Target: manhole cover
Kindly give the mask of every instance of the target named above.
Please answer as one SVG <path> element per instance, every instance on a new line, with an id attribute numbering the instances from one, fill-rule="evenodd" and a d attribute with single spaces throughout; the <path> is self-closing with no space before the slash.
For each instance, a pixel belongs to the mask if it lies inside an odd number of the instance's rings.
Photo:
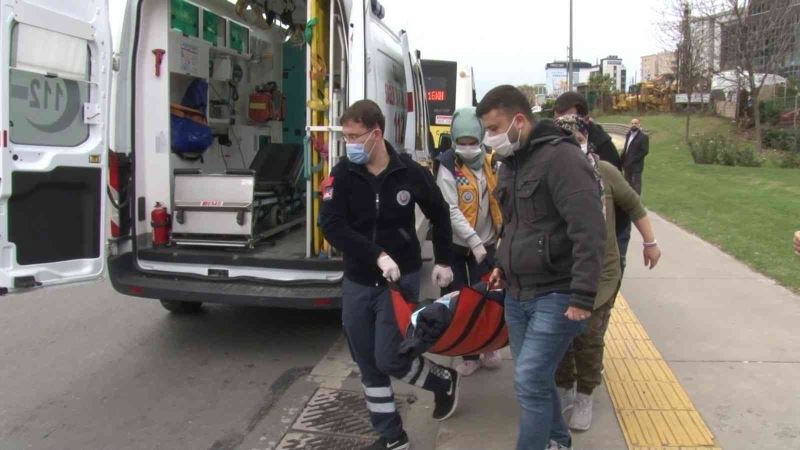
<path id="1" fill-rule="evenodd" d="M 292 428 L 296 430 L 319 432 L 326 432 L 359 437 L 367 437 L 373 435 L 368 411 L 362 394 L 348 391 L 325 389 L 318 389 L 295 422 Z"/>
<path id="2" fill-rule="evenodd" d="M 276 450 L 293 450 L 297 449 L 310 450 L 359 450 L 372 443 L 368 440 L 344 437 L 340 436 L 297 432 L 290 432 L 284 438 L 279 445 Z"/>
<path id="3" fill-rule="evenodd" d="M 276 450 L 304 449 L 311 450 L 321 449 L 330 450 L 351 450 L 363 448 L 379 436 L 372 429 L 369 414 L 362 393 L 349 391 L 320 388 L 316 391 L 283 439 Z M 398 411 L 402 414 L 407 399 L 402 396 L 396 396 Z"/>

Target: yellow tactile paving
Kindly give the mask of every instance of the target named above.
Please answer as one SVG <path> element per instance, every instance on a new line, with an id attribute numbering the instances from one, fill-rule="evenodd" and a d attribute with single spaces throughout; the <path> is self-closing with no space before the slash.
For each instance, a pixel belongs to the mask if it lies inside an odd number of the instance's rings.
<path id="1" fill-rule="evenodd" d="M 623 297 L 619 295 L 613 310 L 605 340 L 606 346 L 604 361 L 604 378 L 626 441 L 630 450 L 721 450 L 716 444 L 713 435 L 700 416 L 688 396 Z"/>

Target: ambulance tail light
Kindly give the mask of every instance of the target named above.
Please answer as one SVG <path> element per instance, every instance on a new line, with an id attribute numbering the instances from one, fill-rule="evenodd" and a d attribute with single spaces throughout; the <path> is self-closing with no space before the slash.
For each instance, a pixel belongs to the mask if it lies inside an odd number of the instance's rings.
<path id="1" fill-rule="evenodd" d="M 125 236 L 129 233 L 130 217 L 129 204 L 127 196 L 130 171 L 130 161 L 128 155 L 121 153 L 115 152 L 109 148 L 108 157 L 109 174 L 108 179 L 107 194 L 112 207 L 110 211 L 110 232 L 112 238 L 119 238 Z"/>

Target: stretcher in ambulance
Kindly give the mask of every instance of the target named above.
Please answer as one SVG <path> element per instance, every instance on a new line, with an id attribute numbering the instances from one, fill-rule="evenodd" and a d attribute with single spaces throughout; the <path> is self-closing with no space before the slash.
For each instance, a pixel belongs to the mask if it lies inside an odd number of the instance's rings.
<path id="1" fill-rule="evenodd" d="M 301 308 L 337 308 L 340 304 L 341 258 L 323 237 L 317 225 L 320 183 L 344 154 L 338 118 L 347 105 L 366 97 L 379 103 L 387 118 L 385 135 L 394 147 L 429 165 L 427 106 L 418 52 L 410 50 L 407 33 L 391 31 L 383 22 L 384 8 L 375 0 L 129 0 L 117 48 L 114 54 L 106 0 L 18 0 L 2 10 L 0 87 L 3 99 L 0 114 L 0 294 L 97 279 L 106 273 L 115 289 L 126 295 L 157 299 L 172 312 L 195 312 L 203 302 Z M 428 224 L 420 217 L 418 234 L 424 238 Z"/>

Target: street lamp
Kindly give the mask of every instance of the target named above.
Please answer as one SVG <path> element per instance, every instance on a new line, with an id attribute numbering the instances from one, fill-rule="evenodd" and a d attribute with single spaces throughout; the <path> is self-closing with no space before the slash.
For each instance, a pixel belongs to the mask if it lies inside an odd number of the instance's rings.
<path id="1" fill-rule="evenodd" d="M 573 0 L 570 0 L 569 7 L 570 5 L 569 21 L 569 45 L 568 68 L 568 91 L 572 91 L 573 62 Z"/>

